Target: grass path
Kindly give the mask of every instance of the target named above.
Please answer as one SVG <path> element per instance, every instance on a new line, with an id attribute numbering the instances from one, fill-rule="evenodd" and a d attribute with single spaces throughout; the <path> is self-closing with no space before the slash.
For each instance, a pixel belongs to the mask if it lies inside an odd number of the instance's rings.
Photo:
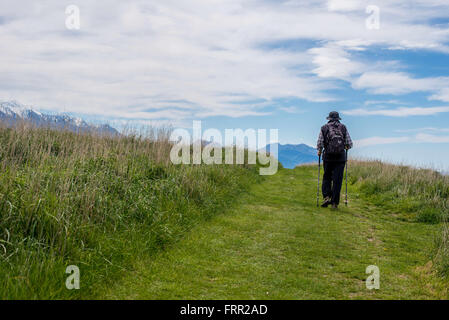
<path id="1" fill-rule="evenodd" d="M 302 167 L 294 170 L 281 170 L 277 175 L 269 177 L 246 193 L 232 211 L 219 215 L 195 228 L 181 241 L 150 259 L 134 263 L 134 270 L 104 293 L 104 298 L 147 299 L 380 299 L 384 298 L 401 299 L 423 299 L 448 297 L 440 282 L 432 273 L 429 261 L 435 235 L 439 230 L 438 226 L 400 221 L 395 215 L 357 200 L 356 190 L 351 190 L 350 206 L 336 211 L 315 207 L 316 192 L 315 167 Z M 369 265 L 377 265 L 380 269 L 380 290 L 367 290 L 365 286 L 365 268 Z"/>

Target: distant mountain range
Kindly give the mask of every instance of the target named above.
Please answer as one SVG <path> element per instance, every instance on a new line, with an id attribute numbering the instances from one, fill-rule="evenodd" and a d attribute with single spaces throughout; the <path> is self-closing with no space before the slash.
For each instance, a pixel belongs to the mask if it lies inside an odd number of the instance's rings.
<path id="1" fill-rule="evenodd" d="M 45 114 L 35 110 L 31 107 L 26 106 L 15 101 L 9 101 L 7 102 L 0 102 L 0 120 L 12 125 L 19 121 L 24 120 L 29 121 L 37 126 L 49 126 L 56 129 L 64 129 L 76 132 L 92 132 L 115 135 L 120 134 L 117 130 L 107 124 L 98 125 L 90 124 L 80 118 L 71 116 L 64 114 Z M 283 145 L 278 143 L 278 159 L 285 168 L 293 168 L 298 165 L 317 161 L 317 157 L 315 149 L 305 144 L 300 144 L 296 145 L 290 144 Z M 266 149 L 269 153 L 273 145 L 267 145 Z"/>
<path id="2" fill-rule="evenodd" d="M 120 133 L 116 129 L 106 124 L 98 125 L 90 124 L 79 118 L 63 114 L 58 114 L 54 115 L 41 113 L 35 110 L 31 107 L 26 106 L 15 101 L 10 101 L 6 102 L 0 102 L 0 120 L 1 120 L 9 124 L 14 124 L 20 121 L 25 120 L 30 122 L 37 126 L 47 126 L 57 129 L 64 129 L 75 132 L 91 132 L 115 135 Z"/>
<path id="3" fill-rule="evenodd" d="M 317 161 L 316 149 L 312 147 L 305 144 L 300 144 L 296 145 L 290 144 L 283 145 L 278 143 L 278 158 L 279 162 L 283 165 L 283 167 L 291 169 L 300 164 L 315 162 Z M 267 145 L 267 151 L 270 151 L 273 145 Z"/>

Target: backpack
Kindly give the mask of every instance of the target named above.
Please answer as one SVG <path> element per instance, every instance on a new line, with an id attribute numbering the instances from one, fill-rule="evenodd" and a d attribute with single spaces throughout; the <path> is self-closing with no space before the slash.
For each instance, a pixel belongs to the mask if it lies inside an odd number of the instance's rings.
<path id="1" fill-rule="evenodd" d="M 338 122 L 331 122 L 326 125 L 324 129 L 325 145 L 325 150 L 327 154 L 339 154 L 345 151 L 345 141 L 346 129 L 344 125 Z"/>

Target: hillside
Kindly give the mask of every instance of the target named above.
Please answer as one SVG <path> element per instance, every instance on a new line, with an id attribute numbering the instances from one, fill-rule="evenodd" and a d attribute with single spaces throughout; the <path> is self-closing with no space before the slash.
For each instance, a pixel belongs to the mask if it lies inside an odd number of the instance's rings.
<path id="1" fill-rule="evenodd" d="M 22 123 L 14 127 L 0 125 L 0 260 L 1 296 L 6 299 L 85 299 L 89 298 L 212 299 L 353 299 L 402 298 L 413 299 L 448 298 L 448 230 L 445 222 L 449 213 L 449 178 L 430 170 L 421 170 L 375 162 L 349 162 L 349 206 L 336 211 L 316 207 L 316 166 L 301 166 L 291 170 L 282 169 L 274 176 L 259 177 L 256 165 L 172 165 L 168 157 L 171 147 L 166 130 L 150 130 L 139 135 L 111 136 L 30 127 Z M 369 291 L 365 287 L 367 265 L 379 266 L 381 274 L 381 290 Z M 66 268 L 69 264 L 79 266 L 81 274 L 80 290 L 66 290 Z"/>

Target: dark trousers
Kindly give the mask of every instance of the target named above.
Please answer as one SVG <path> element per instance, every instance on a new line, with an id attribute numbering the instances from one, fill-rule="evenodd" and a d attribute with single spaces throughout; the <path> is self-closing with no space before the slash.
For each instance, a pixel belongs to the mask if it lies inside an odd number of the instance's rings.
<path id="1" fill-rule="evenodd" d="M 322 187 L 322 191 L 323 197 L 331 197 L 333 204 L 339 204 L 340 200 L 340 194 L 342 185 L 343 177 L 345 166 L 345 162 L 334 162 L 324 161 L 323 165 L 324 167 L 324 171 Z"/>

